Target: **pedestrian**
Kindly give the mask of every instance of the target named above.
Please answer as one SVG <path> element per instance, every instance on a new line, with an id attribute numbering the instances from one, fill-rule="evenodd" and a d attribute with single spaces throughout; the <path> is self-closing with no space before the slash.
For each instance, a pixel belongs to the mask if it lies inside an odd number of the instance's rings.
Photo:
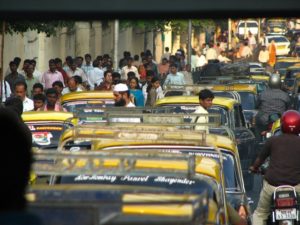
<path id="1" fill-rule="evenodd" d="M 168 74 L 166 79 L 164 83 L 164 86 L 171 85 L 185 85 L 184 76 L 182 73 L 178 72 L 177 71 L 177 66 L 176 64 L 172 64 L 171 66 L 170 64 L 170 73 Z"/>
<path id="2" fill-rule="evenodd" d="M 34 76 L 33 71 L 34 73 L 34 66 L 31 64 L 29 64 L 27 70 L 27 72 L 25 76 L 25 81 L 27 85 L 27 91 L 26 95 L 31 98 L 33 97 L 32 94 L 33 86 L 34 84 L 39 82 L 39 79 L 35 77 Z"/>
<path id="3" fill-rule="evenodd" d="M 64 86 L 68 84 L 67 83 L 69 77 L 65 70 L 63 69 L 62 64 L 62 60 L 59 58 L 55 58 L 54 61 L 55 59 L 55 63 L 57 71 L 58 71 L 62 74 L 64 82 L 63 83 Z"/>
<path id="4" fill-rule="evenodd" d="M 154 107 L 157 100 L 162 98 L 164 97 L 162 89 L 160 85 L 160 81 L 158 77 L 153 77 L 149 86 L 148 84 L 147 91 L 147 98 L 145 106 L 152 107 Z"/>
<path id="5" fill-rule="evenodd" d="M 1 171 L 7 171 L 3 175 L 4 182 L 1 186 L 1 192 L 2 194 L 0 206 L 0 224 L 5 225 L 41 225 L 42 223 L 40 218 L 26 210 L 27 206 L 26 197 L 26 192 L 31 169 L 31 164 L 33 161 L 31 147 L 32 149 L 32 136 L 30 131 L 27 126 L 23 123 L 21 119 L 13 110 L 8 107 L 0 108 L 0 122 L 3 129 L 0 136 L 0 140 L 2 144 L 9 147 L 9 151 L 3 151 L 0 156 L 4 159 L 0 166 Z M 10 140 L 13 136 L 13 141 Z"/>
<path id="6" fill-rule="evenodd" d="M 68 86 L 63 89 L 62 94 L 62 95 L 73 92 L 78 92 L 83 91 L 79 86 L 78 80 L 74 77 L 70 77 L 72 78 L 69 78 L 68 82 Z"/>
<path id="7" fill-rule="evenodd" d="M 33 97 L 34 107 L 33 111 L 39 111 L 39 109 L 43 107 L 45 104 L 46 100 L 46 96 L 43 94 L 37 94 Z"/>
<path id="8" fill-rule="evenodd" d="M 84 58 L 85 60 L 85 64 L 82 65 L 81 68 L 87 76 L 88 72 L 94 69 L 94 67 L 92 63 L 92 58 L 90 54 L 88 52 L 87 54 L 85 54 Z"/>
<path id="9" fill-rule="evenodd" d="M 57 100 L 59 103 L 60 99 L 61 95 L 62 97 L 62 92 L 64 88 L 63 83 L 61 81 L 57 81 L 52 84 L 52 89 L 53 87 L 56 91 L 58 95 L 58 100 Z"/>
<path id="10" fill-rule="evenodd" d="M 112 75 L 112 71 L 108 70 L 104 72 L 104 79 L 99 85 L 95 87 L 95 90 L 103 90 L 107 91 L 112 90 L 113 80 Z"/>
<path id="11" fill-rule="evenodd" d="M 134 103 L 132 103 L 130 99 L 130 95 L 129 90 L 126 84 L 120 83 L 116 85 L 115 84 L 113 91 L 114 98 L 115 102 L 115 106 L 124 107 L 135 107 Z"/>
<path id="12" fill-rule="evenodd" d="M 46 104 L 45 104 L 37 111 L 47 111 L 66 112 L 66 108 L 65 110 L 61 105 L 57 100 L 58 100 L 58 94 L 55 88 L 50 88 L 46 90 L 46 100 L 47 98 Z"/>
<path id="13" fill-rule="evenodd" d="M 10 89 L 13 90 L 14 88 L 15 83 L 19 81 L 24 81 L 25 83 L 25 79 L 24 76 L 19 73 L 18 73 L 17 69 L 17 65 L 16 62 L 12 61 L 9 63 L 10 71 L 12 72 L 5 77 L 5 81 L 10 85 Z"/>
<path id="14" fill-rule="evenodd" d="M 33 85 L 32 92 L 32 97 L 33 97 L 37 94 L 44 94 L 44 88 L 42 84 L 40 83 L 36 83 Z"/>
<path id="15" fill-rule="evenodd" d="M 94 90 L 96 86 L 98 86 L 103 80 L 104 76 L 104 72 L 103 70 L 99 68 L 100 64 L 101 63 L 97 60 L 94 60 L 93 63 L 93 69 L 90 69 L 87 74 L 87 78 L 89 87 L 90 90 Z"/>
<path id="16" fill-rule="evenodd" d="M 22 100 L 23 104 L 23 112 L 30 111 L 34 109 L 34 105 L 32 100 L 26 96 L 27 90 L 27 85 L 25 81 L 19 81 L 15 83 L 14 92 L 15 96 L 19 97 Z"/>
<path id="17" fill-rule="evenodd" d="M 204 115 L 202 117 L 202 115 L 196 118 L 196 123 L 201 123 L 206 125 L 198 126 L 200 125 L 195 126 L 195 130 L 202 130 L 206 132 L 207 133 L 209 133 L 209 128 L 207 123 L 209 122 L 208 114 L 209 114 L 207 110 L 211 107 L 213 103 L 214 95 L 211 91 L 207 89 L 204 89 L 199 92 L 199 104 L 196 108 L 195 112 L 193 113 L 202 114 Z"/>
<path id="18" fill-rule="evenodd" d="M 276 62 L 276 47 L 275 42 L 276 41 L 272 40 L 269 46 L 269 64 L 271 67 L 275 67 L 274 66 Z"/>
<path id="19" fill-rule="evenodd" d="M 129 89 L 131 100 L 135 105 L 135 106 L 139 107 L 143 107 L 144 105 L 144 98 L 143 93 L 139 84 L 137 77 L 131 77 L 129 81 Z"/>
<path id="20" fill-rule="evenodd" d="M 121 71 L 121 75 L 122 79 L 128 80 L 126 79 L 128 79 L 128 75 L 127 77 L 128 72 L 134 72 L 136 77 L 137 77 L 139 80 L 140 76 L 138 72 L 138 69 L 134 66 L 133 65 L 133 59 L 132 57 L 128 57 L 127 61 L 127 65 L 123 67 Z"/>
<path id="21" fill-rule="evenodd" d="M 49 62 L 49 70 L 45 72 L 42 76 L 41 82 L 43 85 L 45 90 L 49 88 L 52 88 L 52 84 L 56 81 L 58 80 L 62 82 L 64 82 L 64 80 L 62 74 L 58 71 L 57 70 L 56 66 L 55 61 L 54 59 L 50 59 Z"/>
<path id="22" fill-rule="evenodd" d="M 70 70 L 68 71 L 67 72 L 69 78 L 72 77 L 77 76 L 81 77 L 83 87 L 86 88 L 88 84 L 87 80 L 87 76 L 84 72 L 80 67 L 79 68 L 77 62 L 76 64 L 76 59 L 74 59 L 70 61 Z"/>
<path id="23" fill-rule="evenodd" d="M 262 44 L 262 49 L 260 50 L 258 59 L 261 64 L 262 62 L 263 67 L 265 67 L 266 69 L 267 64 L 269 61 L 269 52 L 264 44 L 263 46 Z"/>

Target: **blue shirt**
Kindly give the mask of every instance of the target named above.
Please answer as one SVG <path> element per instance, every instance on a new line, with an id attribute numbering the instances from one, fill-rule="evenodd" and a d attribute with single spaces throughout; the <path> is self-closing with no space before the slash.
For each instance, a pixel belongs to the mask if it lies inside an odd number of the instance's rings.
<path id="1" fill-rule="evenodd" d="M 142 90 L 138 89 L 130 89 L 129 92 L 130 90 L 130 94 L 134 95 L 135 101 L 135 105 L 138 107 L 144 107 L 144 98 Z"/>

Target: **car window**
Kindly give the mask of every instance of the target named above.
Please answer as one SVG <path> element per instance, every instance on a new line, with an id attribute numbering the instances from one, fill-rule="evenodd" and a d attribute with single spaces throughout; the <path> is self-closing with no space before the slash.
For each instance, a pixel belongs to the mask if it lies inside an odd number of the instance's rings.
<path id="1" fill-rule="evenodd" d="M 33 144 L 34 147 L 47 148 L 53 147 L 54 148 L 58 146 L 59 139 L 64 129 L 64 124 L 62 123 L 53 123 L 49 124 L 36 122 L 32 123 L 28 122 L 30 123 L 26 123 L 30 130 L 32 134 L 32 138 Z"/>
<path id="2" fill-rule="evenodd" d="M 256 107 L 256 98 L 254 94 L 249 92 L 243 92 L 239 91 L 238 93 L 239 93 L 241 98 L 241 102 L 243 110 L 254 110 Z"/>
<path id="3" fill-rule="evenodd" d="M 248 22 L 246 23 L 247 27 L 253 27 L 257 28 L 258 26 L 258 24 L 253 22 Z M 245 22 L 241 22 L 239 26 L 240 28 L 245 27 Z"/>
<path id="4" fill-rule="evenodd" d="M 287 38 L 283 37 L 268 37 L 268 42 L 270 43 L 273 39 L 276 43 L 279 42 L 289 42 Z"/>
<path id="5" fill-rule="evenodd" d="M 184 104 L 178 105 L 173 104 L 169 104 L 164 107 L 168 107 L 174 108 L 169 112 L 172 113 L 188 113 L 186 114 L 194 113 L 198 105 L 188 104 L 190 105 L 182 105 Z M 209 113 L 213 113 L 220 114 L 221 116 L 221 125 L 229 126 L 229 115 L 227 110 L 221 107 L 217 106 L 212 106 L 208 111 Z M 214 122 L 215 121 L 208 121 L 210 122 Z M 213 118 L 211 119 L 213 120 Z"/>
<path id="6" fill-rule="evenodd" d="M 206 190 L 212 194 L 212 189 L 208 183 L 203 180 L 199 179 L 195 179 L 183 177 L 161 176 L 142 175 L 140 176 L 132 176 L 129 174 L 125 176 L 111 175 L 85 175 L 81 175 L 73 176 L 63 176 L 56 180 L 58 184 L 91 184 L 110 185 L 139 186 L 152 187 L 163 188 L 177 192 L 182 193 L 194 193 L 198 194 L 202 193 Z"/>
<path id="7" fill-rule="evenodd" d="M 234 108 L 234 120 L 236 129 L 238 127 L 244 127 L 246 126 L 244 116 L 243 114 L 241 105 L 235 105 Z"/>
<path id="8" fill-rule="evenodd" d="M 235 190 L 240 189 L 240 188 L 236 171 L 237 171 L 237 165 L 235 159 L 235 157 L 229 152 L 224 150 L 222 151 L 223 159 L 223 167 L 224 171 L 225 185 L 227 190 Z M 184 153 L 197 155 L 215 159 L 219 162 L 220 162 L 218 153 L 213 151 L 203 150 L 198 149 L 196 150 L 178 150 L 183 153 Z"/>
<path id="9" fill-rule="evenodd" d="M 104 100 L 84 100 L 72 101 L 63 103 L 63 107 L 67 109 L 68 112 L 75 112 L 82 111 L 85 109 L 90 108 L 94 108 L 109 107 L 114 106 L 114 100 L 106 99 L 107 100 L 103 99 Z"/>

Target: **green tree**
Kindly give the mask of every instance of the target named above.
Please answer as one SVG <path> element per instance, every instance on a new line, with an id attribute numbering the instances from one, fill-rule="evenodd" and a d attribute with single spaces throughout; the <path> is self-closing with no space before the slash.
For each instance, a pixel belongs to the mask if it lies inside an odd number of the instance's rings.
<path id="1" fill-rule="evenodd" d="M 65 27 L 70 28 L 70 29 L 74 27 L 75 22 L 71 21 L 57 21 L 45 22 L 41 21 L 37 22 L 33 21 L 7 21 L 9 22 L 5 22 L 5 33 L 13 34 L 14 33 L 23 33 L 30 30 L 35 30 L 39 33 L 42 32 L 46 33 L 47 36 L 55 36 L 58 29 L 61 28 Z"/>

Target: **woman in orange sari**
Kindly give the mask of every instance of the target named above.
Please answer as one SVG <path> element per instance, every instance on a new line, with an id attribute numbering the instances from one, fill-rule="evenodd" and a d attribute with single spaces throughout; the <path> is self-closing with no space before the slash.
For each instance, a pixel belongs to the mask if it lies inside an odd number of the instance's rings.
<path id="1" fill-rule="evenodd" d="M 274 40 L 272 40 L 269 46 L 269 64 L 271 67 L 275 67 L 274 66 L 276 62 L 276 48 Z"/>

